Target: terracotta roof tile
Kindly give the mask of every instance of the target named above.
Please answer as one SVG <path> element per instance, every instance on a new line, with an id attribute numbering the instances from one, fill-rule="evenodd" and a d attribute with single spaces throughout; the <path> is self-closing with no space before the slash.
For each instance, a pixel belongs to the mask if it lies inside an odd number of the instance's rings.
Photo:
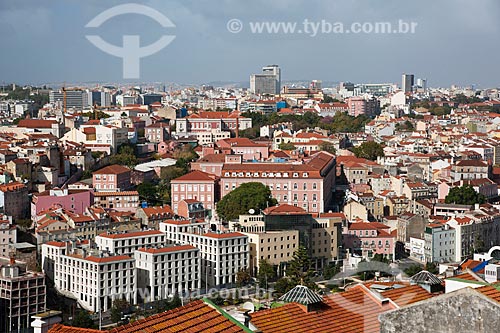
<path id="1" fill-rule="evenodd" d="M 171 333 L 175 332 L 198 333 L 204 332 L 219 333 L 244 332 L 243 328 L 234 323 L 215 308 L 208 304 L 205 304 L 203 300 L 197 300 L 186 305 L 169 311 L 158 314 L 112 329 L 106 332 L 113 333 L 135 333 L 158 332 Z M 68 333 L 73 332 L 80 333 L 96 333 L 101 331 L 89 329 L 81 329 L 57 324 L 49 330 L 49 333 Z"/>
<path id="2" fill-rule="evenodd" d="M 172 180 L 172 182 L 194 181 L 198 182 L 199 181 L 208 181 L 213 182 L 215 177 L 213 175 L 197 170 L 196 170 L 189 173 Z"/>
<path id="3" fill-rule="evenodd" d="M 130 172 L 130 169 L 126 167 L 120 165 L 114 164 L 115 165 L 110 165 L 106 167 L 100 169 L 92 173 L 95 175 L 96 174 L 120 174 L 128 172 Z"/>
<path id="4" fill-rule="evenodd" d="M 283 306 L 272 309 L 256 312 L 252 314 L 252 324 L 263 332 L 270 333 L 279 332 L 288 333 L 292 332 L 297 333 L 316 332 L 314 333 L 331 332 L 341 333 L 348 332 L 379 332 L 380 326 L 378 319 L 378 315 L 383 312 L 396 308 L 392 303 L 382 305 L 370 291 L 364 286 L 357 286 L 345 292 L 325 296 L 323 305 L 316 310 L 306 312 L 302 306 L 296 303 L 290 303 Z"/>

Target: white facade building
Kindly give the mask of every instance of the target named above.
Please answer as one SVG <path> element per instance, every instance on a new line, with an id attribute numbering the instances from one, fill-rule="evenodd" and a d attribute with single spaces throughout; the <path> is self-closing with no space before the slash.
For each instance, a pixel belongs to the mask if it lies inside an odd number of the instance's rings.
<path id="1" fill-rule="evenodd" d="M 199 249 L 191 245 L 183 245 L 179 246 L 171 246 L 155 248 L 142 248 L 134 252 L 134 257 L 136 261 L 137 275 L 137 289 L 148 290 L 147 295 L 144 291 L 142 296 L 141 294 L 142 301 L 153 301 L 156 299 L 166 299 L 176 294 L 182 294 L 201 288 L 200 271 L 200 262 Z"/>
<path id="2" fill-rule="evenodd" d="M 239 270 L 249 267 L 249 245 L 247 236 L 237 232 L 223 233 L 212 232 L 208 230 L 208 223 L 192 223 L 187 220 L 182 221 L 174 220 L 170 220 L 160 223 L 160 231 L 165 232 L 167 240 L 177 243 L 184 244 L 190 244 L 200 249 L 202 277 L 210 285 L 223 285 L 236 283 L 236 275 Z"/>
<path id="3" fill-rule="evenodd" d="M 107 252 L 114 255 L 133 255 L 135 251 L 145 247 L 159 247 L 166 244 L 166 238 L 164 233 L 156 230 L 148 230 L 144 231 L 111 233 L 110 232 L 101 234 L 94 239 L 99 250 Z"/>
<path id="4" fill-rule="evenodd" d="M 135 287 L 136 287 L 135 260 L 128 256 L 119 256 L 87 255 L 84 251 L 79 253 L 75 251 L 72 253 L 55 257 L 54 266 L 54 283 L 56 290 L 66 296 L 76 299 L 80 306 L 87 310 L 96 312 L 101 310 L 107 311 L 111 309 L 113 300 L 125 298 L 130 304 L 137 304 L 136 292 Z M 42 248 L 47 246 L 45 243 Z"/>
<path id="5" fill-rule="evenodd" d="M 425 261 L 428 262 L 438 262 L 436 263 L 452 262 L 456 260 L 455 254 L 456 246 L 455 248 L 456 234 L 455 229 L 447 224 L 442 225 L 438 224 L 429 224 L 426 228 L 424 233 L 425 247 Z"/>

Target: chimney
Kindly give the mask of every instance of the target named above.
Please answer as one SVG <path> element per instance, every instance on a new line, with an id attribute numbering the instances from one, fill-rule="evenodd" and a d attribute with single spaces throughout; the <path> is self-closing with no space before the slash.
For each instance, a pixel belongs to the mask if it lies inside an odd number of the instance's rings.
<path id="1" fill-rule="evenodd" d="M 243 312 L 244 321 L 244 325 L 249 328 L 250 322 L 252 318 L 251 317 L 249 313 L 250 310 Z"/>

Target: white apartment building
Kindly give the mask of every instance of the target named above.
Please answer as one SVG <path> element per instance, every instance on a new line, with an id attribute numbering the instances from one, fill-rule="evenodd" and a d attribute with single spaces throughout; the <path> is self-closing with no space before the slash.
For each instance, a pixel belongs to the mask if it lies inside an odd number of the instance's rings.
<path id="1" fill-rule="evenodd" d="M 142 248 L 134 252 L 134 257 L 136 262 L 137 276 L 137 289 L 142 290 L 141 301 L 149 302 L 158 299 L 165 299 L 177 294 L 184 294 L 201 287 L 200 272 L 200 262 L 199 249 L 191 245 L 182 245 L 178 246 L 154 247 Z"/>
<path id="2" fill-rule="evenodd" d="M 210 285 L 223 285 L 236 283 L 236 273 L 242 269 L 249 267 L 249 245 L 247 236 L 237 232 L 220 233 L 214 232 L 208 230 L 208 223 L 192 223 L 187 220 L 180 221 L 176 220 L 168 220 L 160 224 L 160 231 L 165 232 L 167 240 L 176 243 L 193 245 L 200 250 L 202 277 Z"/>
<path id="3" fill-rule="evenodd" d="M 121 255 L 117 256 L 91 255 L 87 255 L 85 251 L 75 251 L 70 254 L 55 256 L 54 265 L 54 283 L 56 290 L 64 295 L 75 299 L 84 309 L 95 312 L 102 310 L 107 311 L 111 309 L 113 300 L 119 298 L 125 298 L 130 304 L 137 304 L 136 288 L 135 260 L 128 256 Z M 42 248 L 53 245 L 43 244 Z M 49 248 L 46 251 L 50 252 Z M 44 261 L 48 262 L 46 258 Z"/>
<path id="4" fill-rule="evenodd" d="M 16 225 L 12 224 L 12 218 L 7 216 L 0 216 L 0 257 L 9 257 L 9 253 L 11 249 L 10 247 L 17 242 L 17 229 Z"/>
<path id="5" fill-rule="evenodd" d="M 116 153 L 120 145 L 123 144 L 128 143 L 128 127 L 118 127 L 110 125 L 93 125 L 83 124 L 79 129 L 73 128 L 60 139 L 64 142 L 69 141 L 78 143 L 89 144 L 106 145 L 110 146 L 112 151 Z"/>
<path id="6" fill-rule="evenodd" d="M 159 247 L 166 244 L 166 238 L 164 233 L 156 230 L 144 230 L 146 231 L 128 232 L 116 232 L 118 233 L 109 232 L 101 234 L 95 238 L 95 242 L 99 250 L 107 252 L 114 255 L 126 255 L 130 256 L 134 254 L 135 251 L 145 247 Z"/>
<path id="7" fill-rule="evenodd" d="M 438 263 L 451 262 L 455 261 L 456 237 L 455 229 L 447 224 L 429 224 L 426 228 L 424 233 L 425 247 L 424 249 L 425 253 L 425 262 L 436 262 Z"/>

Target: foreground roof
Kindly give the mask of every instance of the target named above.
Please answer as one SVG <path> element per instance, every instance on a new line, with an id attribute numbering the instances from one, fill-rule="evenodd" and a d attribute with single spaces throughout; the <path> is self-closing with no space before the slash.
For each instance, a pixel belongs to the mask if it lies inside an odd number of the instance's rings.
<path id="1" fill-rule="evenodd" d="M 343 333 L 350 332 L 379 332 L 379 326 L 378 315 L 386 311 L 396 309 L 395 303 L 387 302 L 383 303 L 374 297 L 371 293 L 365 286 L 359 285 L 347 291 L 323 297 L 323 305 L 316 310 L 308 312 L 304 309 L 304 306 L 297 303 L 289 303 L 280 307 L 253 313 L 251 323 L 263 332 L 305 333 L 314 332 L 314 333 L 329 332 Z"/>
<path id="2" fill-rule="evenodd" d="M 172 310 L 158 314 L 115 328 L 105 332 L 114 333 L 134 333 L 157 332 L 173 333 L 174 332 L 187 332 L 191 333 L 204 332 L 218 333 L 245 332 L 252 332 L 225 312 L 207 300 L 197 300 Z M 87 329 L 83 329 L 57 324 L 49 330 L 49 333 L 63 333 L 82 332 L 89 333 L 104 332 L 99 330 Z"/>

